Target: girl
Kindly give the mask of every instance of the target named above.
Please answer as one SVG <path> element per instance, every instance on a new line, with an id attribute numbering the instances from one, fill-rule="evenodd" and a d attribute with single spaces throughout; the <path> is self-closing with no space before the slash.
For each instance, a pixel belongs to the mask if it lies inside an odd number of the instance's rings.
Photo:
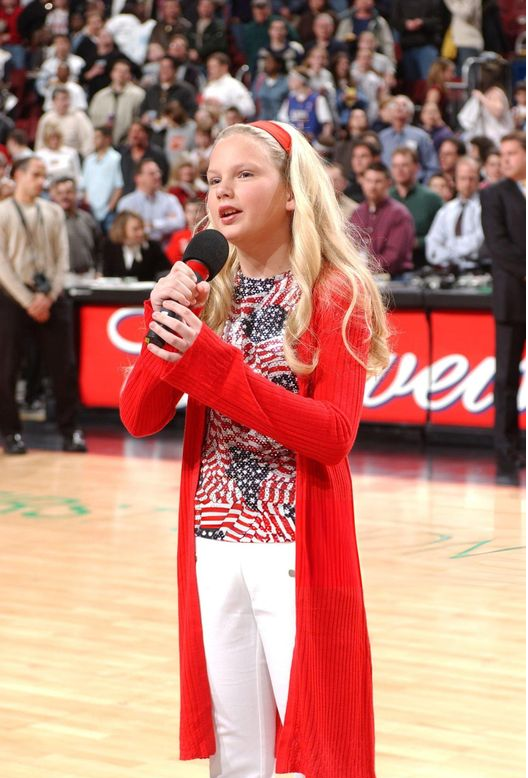
<path id="1" fill-rule="evenodd" d="M 272 778 L 275 759 L 277 773 L 298 771 L 308 778 L 374 778 L 374 755 L 371 662 L 355 533 L 348 455 L 359 423 L 366 372 L 387 365 L 385 314 L 376 286 L 343 228 L 344 222 L 323 164 L 305 138 L 289 125 L 265 121 L 229 127 L 217 137 L 209 164 L 208 220 L 231 244 L 228 262 L 212 284 L 198 283 L 187 265 L 178 262 L 154 289 L 146 309 L 146 324 L 161 335 L 168 347 L 145 346 L 121 393 L 121 416 L 128 430 L 138 436 L 155 433 L 170 422 L 182 393 L 189 392 L 182 468 L 178 550 L 181 690 L 181 759 L 210 757 L 210 774 L 216 778 Z M 160 315 L 161 305 L 179 314 L 180 320 Z"/>

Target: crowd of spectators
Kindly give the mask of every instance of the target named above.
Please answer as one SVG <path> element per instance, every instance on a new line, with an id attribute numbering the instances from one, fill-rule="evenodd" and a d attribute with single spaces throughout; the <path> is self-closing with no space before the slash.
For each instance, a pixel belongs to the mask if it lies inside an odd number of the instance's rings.
<path id="1" fill-rule="evenodd" d="M 376 259 L 379 269 L 398 279 L 425 266 L 461 271 L 484 269 L 489 262 L 479 221 L 479 189 L 501 179 L 499 142 L 508 131 L 525 128 L 525 84 L 512 76 L 514 2 L 503 4 L 502 17 L 496 2 L 445 0 L 289 0 L 197 0 L 56 0 L 52 2 L 0 0 L 1 64 L 4 76 L 3 111 L 0 115 L 0 197 L 9 197 L 14 189 L 8 174 L 12 162 L 34 152 L 46 165 L 44 196 L 57 199 L 56 182 L 68 181 L 76 191 L 76 208 L 90 213 L 97 228 L 92 266 L 85 273 L 131 274 L 137 265 L 105 262 L 104 255 L 113 252 L 111 226 L 118 213 L 129 211 L 141 218 L 144 241 L 157 242 L 165 252 L 172 233 L 190 234 L 185 202 L 203 201 L 208 193 L 204 175 L 215 135 L 226 125 L 258 119 L 278 119 L 300 128 L 327 162 L 344 213 Z M 496 53 L 476 66 L 473 86 L 453 110 L 463 66 L 490 48 Z M 469 205 L 453 220 L 458 200 Z M 70 230 L 74 245 L 85 233 Z M 172 247 L 169 262 L 179 257 Z"/>
<path id="2" fill-rule="evenodd" d="M 525 149 L 526 96 L 525 65 L 519 52 L 521 5 L 511 0 L 225 0 L 0 0 L 0 200 L 11 198 L 16 187 L 9 170 L 28 155 L 44 164 L 43 197 L 57 204 L 64 213 L 69 245 L 69 283 L 100 275 L 154 279 L 181 257 L 193 230 L 205 213 L 206 169 L 216 134 L 227 125 L 261 119 L 285 121 L 303 132 L 325 161 L 345 218 L 374 261 L 377 271 L 404 282 L 417 273 L 459 274 L 489 272 L 492 258 L 482 225 L 480 193 L 507 175 L 502 167 L 501 141 L 508 137 Z M 0 292 L 5 268 L 0 257 Z"/>

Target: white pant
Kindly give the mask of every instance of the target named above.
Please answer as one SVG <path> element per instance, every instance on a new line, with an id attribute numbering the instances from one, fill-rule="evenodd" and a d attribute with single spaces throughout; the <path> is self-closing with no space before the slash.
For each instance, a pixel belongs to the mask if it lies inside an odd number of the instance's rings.
<path id="1" fill-rule="evenodd" d="M 196 538 L 197 576 L 207 669 L 212 698 L 217 751 L 210 761 L 210 778 L 271 778 L 274 774 L 274 752 L 277 709 L 284 722 L 295 633 L 295 543 L 235 543 Z"/>

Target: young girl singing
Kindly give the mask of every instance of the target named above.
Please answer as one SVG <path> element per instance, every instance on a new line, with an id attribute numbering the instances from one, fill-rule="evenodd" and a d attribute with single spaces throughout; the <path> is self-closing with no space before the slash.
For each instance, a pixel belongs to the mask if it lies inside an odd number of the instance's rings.
<path id="1" fill-rule="evenodd" d="M 388 358 L 384 309 L 375 284 L 346 233 L 330 180 L 317 154 L 296 129 L 273 121 L 227 127 L 216 139 L 209 166 L 208 222 L 226 237 L 231 247 L 228 262 L 211 284 L 196 283 L 194 273 L 181 261 L 156 285 L 146 306 L 146 326 L 160 334 L 167 347 L 145 346 L 122 391 L 121 414 L 128 431 L 137 436 L 153 434 L 170 422 L 181 394 L 188 393 L 180 494 L 178 561 L 181 694 L 181 759 L 209 758 L 213 778 L 270 778 L 275 773 L 299 772 L 308 778 L 375 778 L 371 662 L 355 533 L 351 480 L 347 457 L 356 437 L 367 371 L 383 368 Z M 178 320 L 160 312 L 162 306 L 178 314 Z"/>

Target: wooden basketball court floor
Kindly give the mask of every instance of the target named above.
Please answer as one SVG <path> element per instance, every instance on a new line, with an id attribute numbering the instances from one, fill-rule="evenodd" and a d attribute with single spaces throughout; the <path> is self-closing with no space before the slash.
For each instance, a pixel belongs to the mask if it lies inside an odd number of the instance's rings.
<path id="1" fill-rule="evenodd" d="M 178 703 L 176 582 L 175 567 L 178 485 L 178 462 L 160 456 L 155 447 L 127 457 L 127 443 L 119 449 L 92 446 L 87 457 L 37 450 L 22 458 L 0 456 L 0 778 L 207 778 L 206 762 L 178 762 Z M 524 722 L 525 617 L 524 584 L 524 488 L 495 486 L 490 479 L 477 476 L 450 478 L 450 470 L 433 478 L 427 465 L 415 469 L 395 450 L 382 470 L 369 467 L 369 458 L 352 456 L 358 533 L 374 667 L 378 778 L 520 778 L 525 775 Z"/>

